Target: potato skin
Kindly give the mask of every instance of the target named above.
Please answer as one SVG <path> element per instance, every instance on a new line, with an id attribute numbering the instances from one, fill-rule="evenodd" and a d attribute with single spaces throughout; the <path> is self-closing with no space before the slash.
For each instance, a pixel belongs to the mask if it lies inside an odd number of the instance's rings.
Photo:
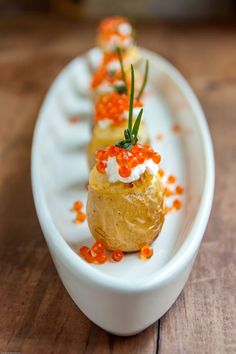
<path id="1" fill-rule="evenodd" d="M 95 239 L 104 243 L 109 250 L 121 250 L 125 252 L 132 252 L 140 250 L 144 244 L 150 244 L 154 241 L 161 231 L 164 220 L 164 188 L 159 176 L 152 176 L 146 173 L 137 181 L 133 183 L 133 187 L 130 187 L 120 182 L 110 184 L 105 175 L 100 175 L 94 167 L 90 174 L 89 188 L 87 204 L 87 219 L 90 230 Z"/>
<path id="2" fill-rule="evenodd" d="M 125 122 L 118 126 L 112 125 L 104 129 L 101 128 L 96 124 L 93 131 L 91 140 L 87 148 L 87 155 L 89 167 L 91 169 L 94 167 L 96 160 L 95 161 L 96 151 L 100 149 L 104 149 L 109 146 L 115 144 L 119 141 L 124 139 L 124 131 L 127 127 L 127 121 L 123 121 Z M 145 125 L 141 122 L 139 132 L 139 143 L 143 145 L 149 144 L 149 139 L 147 131 Z"/>

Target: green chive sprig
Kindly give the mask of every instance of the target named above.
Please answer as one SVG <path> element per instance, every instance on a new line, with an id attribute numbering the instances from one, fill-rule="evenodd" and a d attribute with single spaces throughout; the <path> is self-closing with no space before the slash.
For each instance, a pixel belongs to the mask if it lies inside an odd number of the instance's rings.
<path id="1" fill-rule="evenodd" d="M 128 123 L 128 127 L 124 132 L 124 137 L 125 139 L 117 143 L 116 146 L 128 150 L 138 142 L 138 133 L 142 116 L 143 112 L 143 109 L 140 110 L 133 126 L 133 112 L 134 98 L 135 78 L 133 65 L 131 63 L 131 82 L 130 97 L 129 110 Z"/>
<path id="2" fill-rule="evenodd" d="M 117 89 L 119 93 L 123 93 L 127 94 L 128 92 L 128 87 L 127 83 L 126 74 L 124 68 L 124 66 L 122 56 L 121 50 L 118 46 L 116 50 L 117 52 L 118 58 L 120 63 L 122 79 L 124 83 L 124 86 L 119 87 L 115 88 Z"/>
<path id="3" fill-rule="evenodd" d="M 146 60 L 145 70 L 145 74 L 144 75 L 142 84 L 139 92 L 137 96 L 138 101 L 141 97 L 144 91 L 147 81 L 149 69 L 149 62 L 150 61 Z"/>

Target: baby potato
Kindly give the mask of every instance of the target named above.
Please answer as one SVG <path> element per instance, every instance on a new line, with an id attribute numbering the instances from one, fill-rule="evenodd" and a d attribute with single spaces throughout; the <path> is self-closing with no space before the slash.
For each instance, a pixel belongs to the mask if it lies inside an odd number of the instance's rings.
<path id="1" fill-rule="evenodd" d="M 132 252 L 140 250 L 144 244 L 151 244 L 157 237 L 161 231 L 164 220 L 164 188 L 159 175 L 151 175 L 146 171 L 139 180 L 128 184 L 120 182 L 110 183 L 105 174 L 100 174 L 95 166 L 90 173 L 87 206 L 87 218 L 89 227 L 92 234 L 95 239 L 100 241 L 110 250 L 120 250 L 124 252 Z"/>

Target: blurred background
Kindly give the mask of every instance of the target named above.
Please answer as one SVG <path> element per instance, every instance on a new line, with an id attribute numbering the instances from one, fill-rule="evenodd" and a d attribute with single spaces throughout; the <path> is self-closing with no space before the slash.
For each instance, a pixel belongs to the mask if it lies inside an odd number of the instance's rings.
<path id="1" fill-rule="evenodd" d="M 233 21 L 236 16 L 236 0 L 111 0 L 35 0 L 0 0 L 0 8 L 1 14 L 6 14 L 8 15 L 31 11 L 56 13 L 68 18 L 75 19 L 98 19 L 104 16 L 116 14 L 121 14 L 136 19 L 148 20 L 152 19 L 167 20 L 192 20 L 210 20 Z"/>

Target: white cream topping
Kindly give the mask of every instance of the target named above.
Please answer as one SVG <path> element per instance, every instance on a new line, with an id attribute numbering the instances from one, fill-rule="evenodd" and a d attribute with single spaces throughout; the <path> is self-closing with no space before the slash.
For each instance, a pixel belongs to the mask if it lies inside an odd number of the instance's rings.
<path id="1" fill-rule="evenodd" d="M 98 125 L 101 129 L 105 129 L 111 125 L 112 123 L 112 121 L 110 119 L 106 118 L 105 119 L 99 120 L 98 121 Z"/>
<path id="2" fill-rule="evenodd" d="M 101 129 L 105 129 L 111 125 L 112 124 L 112 120 L 107 117 L 107 118 L 102 119 L 98 121 L 98 124 Z M 133 118 L 136 119 L 140 111 L 140 108 L 134 108 L 133 111 Z M 125 110 L 127 111 L 124 111 L 124 114 L 119 118 L 123 119 L 128 120 L 129 111 Z"/>
<path id="3" fill-rule="evenodd" d="M 112 85 L 106 80 L 100 85 L 99 85 L 97 89 L 98 93 L 103 94 L 110 93 L 114 91 L 114 89 Z"/>
<path id="4" fill-rule="evenodd" d="M 114 86 L 123 86 L 123 81 L 119 80 L 116 80 L 112 85 L 109 81 L 105 80 L 104 80 L 102 84 L 101 84 L 97 87 L 97 91 L 102 94 L 104 94 L 114 92 Z"/>
<path id="5" fill-rule="evenodd" d="M 130 24 L 128 23 L 121 23 L 118 27 L 118 32 L 122 35 L 126 36 L 131 35 L 132 31 L 132 28 Z"/>
<path id="6" fill-rule="evenodd" d="M 136 119 L 141 109 L 141 107 L 137 107 L 133 109 L 133 118 Z M 128 120 L 129 112 L 130 111 L 125 111 L 124 114 L 124 118 Z"/>
<path id="7" fill-rule="evenodd" d="M 114 183 L 119 181 L 125 183 L 130 183 L 135 181 L 139 179 L 142 174 L 146 171 L 147 171 L 152 175 L 157 175 L 159 169 L 159 165 L 153 162 L 152 159 L 146 160 L 145 159 L 144 163 L 138 165 L 132 169 L 131 170 L 131 174 L 129 177 L 125 178 L 119 175 L 119 170 L 120 166 L 118 164 L 116 160 L 116 157 L 108 157 L 106 172 L 109 182 Z"/>
<path id="8" fill-rule="evenodd" d="M 128 49 L 133 43 L 133 39 L 130 37 L 126 37 L 128 38 L 123 39 L 116 35 L 112 35 L 109 39 L 109 40 L 104 43 L 104 49 L 107 51 L 113 51 L 118 47 L 125 49 Z"/>
<path id="9" fill-rule="evenodd" d="M 119 61 L 115 60 L 110 61 L 107 65 L 107 68 L 108 72 L 118 72 L 116 71 L 120 70 L 120 65 Z"/>

